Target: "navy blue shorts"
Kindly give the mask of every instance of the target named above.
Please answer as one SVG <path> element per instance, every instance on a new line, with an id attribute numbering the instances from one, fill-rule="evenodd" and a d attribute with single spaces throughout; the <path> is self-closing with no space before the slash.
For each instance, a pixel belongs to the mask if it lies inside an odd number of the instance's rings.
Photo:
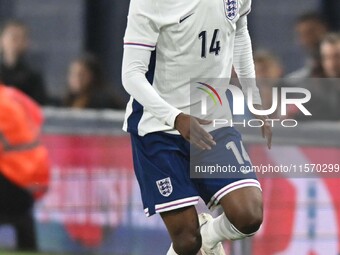
<path id="1" fill-rule="evenodd" d="M 141 189 L 141 193 L 145 214 L 148 216 L 158 213 L 169 211 L 197 204 L 200 196 L 203 199 L 207 206 L 211 209 L 219 204 L 220 199 L 231 191 L 244 187 L 252 186 L 261 188 L 254 172 L 246 173 L 239 170 L 246 165 L 250 166 L 251 163 L 243 147 L 240 134 L 237 130 L 232 127 L 225 127 L 211 132 L 216 144 L 211 151 L 202 151 L 196 150 L 190 154 L 190 144 L 182 136 L 169 134 L 162 132 L 157 132 L 148 134 L 142 137 L 131 133 L 134 167 L 136 176 Z M 223 172 L 224 178 L 219 175 L 219 178 L 191 178 L 190 173 L 191 162 L 189 158 L 195 156 L 195 165 L 201 166 L 200 170 L 204 171 L 207 168 L 201 167 L 208 164 L 216 166 L 217 164 L 221 167 L 230 167 L 238 171 L 231 173 Z"/>

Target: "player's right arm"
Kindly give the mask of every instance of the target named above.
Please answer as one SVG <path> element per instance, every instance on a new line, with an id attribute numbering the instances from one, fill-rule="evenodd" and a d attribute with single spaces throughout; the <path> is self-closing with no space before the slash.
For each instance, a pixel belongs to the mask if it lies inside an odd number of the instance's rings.
<path id="1" fill-rule="evenodd" d="M 132 0 L 130 4 L 128 23 L 124 39 L 124 52 L 122 70 L 122 80 L 125 90 L 147 110 L 163 123 L 173 127 L 176 118 L 181 112 L 161 98 L 155 90 L 147 80 L 145 75 L 148 70 L 151 52 L 155 49 L 161 25 L 161 18 L 157 9 L 156 3 L 152 0 Z"/>
<path id="2" fill-rule="evenodd" d="M 255 73 L 255 68 L 253 59 L 251 39 L 249 34 L 247 16 L 250 11 L 250 5 L 252 1 L 248 0 L 241 11 L 241 17 L 237 22 L 236 27 L 235 42 L 233 55 L 234 57 L 234 61 L 233 65 L 237 74 L 243 89 L 246 95 L 248 89 L 251 88 L 252 92 L 252 100 L 254 108 L 258 109 L 262 109 L 262 104 L 260 94 L 256 84 Z M 265 124 L 261 127 L 262 132 L 262 136 L 267 139 L 267 145 L 269 149 L 271 148 L 272 132 L 270 124 L 265 120 L 269 117 L 256 115 L 256 118 L 261 119 Z"/>
<path id="3" fill-rule="evenodd" d="M 203 149 L 209 149 L 214 143 L 211 136 L 199 124 L 208 124 L 203 120 L 199 120 L 183 113 L 178 109 L 171 105 L 162 98 L 147 80 L 145 75 L 148 70 L 151 52 L 155 49 L 159 34 L 160 29 L 162 25 L 162 18 L 158 10 L 158 4 L 151 0 L 131 0 L 127 27 L 124 40 L 124 50 L 122 70 L 122 80 L 125 90 L 149 112 L 163 123 L 177 129 L 183 137 Z"/>

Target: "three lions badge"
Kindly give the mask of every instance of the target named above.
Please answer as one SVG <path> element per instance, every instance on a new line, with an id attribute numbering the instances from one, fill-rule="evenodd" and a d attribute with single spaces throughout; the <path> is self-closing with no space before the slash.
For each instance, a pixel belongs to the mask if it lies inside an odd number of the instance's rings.
<path id="1" fill-rule="evenodd" d="M 170 196 L 173 190 L 172 184 L 170 179 L 169 177 L 164 179 L 156 181 L 156 183 L 160 193 L 164 196 L 166 197 Z"/>
<path id="2" fill-rule="evenodd" d="M 238 13 L 239 5 L 238 0 L 223 0 L 224 2 L 225 14 L 227 18 L 227 19 L 232 20 L 236 17 Z"/>

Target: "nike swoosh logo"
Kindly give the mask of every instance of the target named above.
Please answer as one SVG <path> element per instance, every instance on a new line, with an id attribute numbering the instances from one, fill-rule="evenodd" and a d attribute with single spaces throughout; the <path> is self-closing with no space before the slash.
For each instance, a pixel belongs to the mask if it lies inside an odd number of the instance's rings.
<path id="1" fill-rule="evenodd" d="M 186 16 L 181 18 L 179 22 L 180 23 L 181 23 L 187 19 L 195 13 L 192 13 Z"/>

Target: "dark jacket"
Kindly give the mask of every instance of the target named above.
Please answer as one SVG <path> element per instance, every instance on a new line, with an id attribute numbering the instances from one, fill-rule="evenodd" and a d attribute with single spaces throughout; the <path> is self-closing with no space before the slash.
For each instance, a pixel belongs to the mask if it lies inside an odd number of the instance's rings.
<path id="1" fill-rule="evenodd" d="M 0 80 L 4 83 L 16 88 L 20 90 L 40 104 L 43 105 L 47 103 L 47 97 L 45 88 L 41 74 L 33 70 L 24 59 L 25 58 L 20 59 L 16 65 L 12 67 L 5 66 L 3 62 L 2 57 L 0 57 Z"/>

